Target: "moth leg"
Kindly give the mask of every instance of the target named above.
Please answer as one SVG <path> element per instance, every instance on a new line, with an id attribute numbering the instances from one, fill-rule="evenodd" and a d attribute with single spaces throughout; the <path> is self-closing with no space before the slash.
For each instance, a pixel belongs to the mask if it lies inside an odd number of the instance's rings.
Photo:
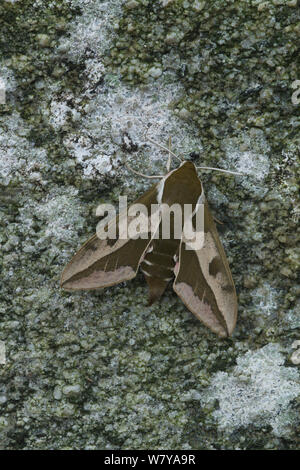
<path id="1" fill-rule="evenodd" d="M 167 172 L 171 171 L 170 170 L 171 164 L 171 137 L 169 137 L 169 153 L 166 168 L 167 166 Z"/>
<path id="2" fill-rule="evenodd" d="M 222 225 L 225 223 L 223 222 L 222 222 L 214 216 L 213 217 L 215 222 Z"/>

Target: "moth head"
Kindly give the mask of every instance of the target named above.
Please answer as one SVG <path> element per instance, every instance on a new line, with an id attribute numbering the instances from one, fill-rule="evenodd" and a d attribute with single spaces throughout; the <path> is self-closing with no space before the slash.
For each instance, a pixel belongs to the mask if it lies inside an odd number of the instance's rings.
<path id="1" fill-rule="evenodd" d="M 180 161 L 181 162 L 179 168 L 185 165 L 187 165 L 191 167 L 189 168 L 194 168 L 196 172 L 198 170 L 197 169 L 217 171 L 236 175 L 244 175 L 241 173 L 235 172 L 218 168 L 210 167 L 203 167 L 205 166 L 196 167 L 193 162 L 189 161 L 185 161 L 181 159 L 179 155 L 177 155 L 172 151 L 171 150 L 171 137 L 169 137 L 169 144 L 168 148 L 156 142 L 147 136 L 146 132 L 146 136 L 148 140 L 157 146 L 166 151 L 169 153 L 167 164 L 167 175 L 169 174 L 171 163 L 172 158 L 174 158 Z"/>
<path id="2" fill-rule="evenodd" d="M 194 170 L 197 174 L 197 170 L 196 167 L 192 161 L 184 161 L 180 164 L 179 168 L 189 169 L 190 170 Z"/>
<path id="3" fill-rule="evenodd" d="M 239 175 L 244 175 L 241 173 L 235 172 L 228 170 L 218 168 L 210 167 L 203 167 L 205 166 L 196 167 L 193 162 L 189 161 L 184 161 L 177 155 L 171 151 L 171 139 L 169 136 L 169 146 L 168 148 L 156 142 L 149 137 L 147 137 L 148 140 L 156 145 L 162 149 L 168 152 L 168 158 L 166 168 L 167 166 L 167 171 L 165 175 L 146 175 L 138 172 L 133 169 L 127 164 L 125 164 L 128 169 L 134 173 L 140 176 L 150 179 L 160 179 L 165 180 L 173 171 L 177 171 L 181 169 L 186 170 L 194 171 L 196 174 L 198 169 L 205 170 L 210 170 L 222 172 L 230 174 Z M 172 158 L 174 158 L 180 161 L 180 166 L 176 170 L 170 171 Z"/>

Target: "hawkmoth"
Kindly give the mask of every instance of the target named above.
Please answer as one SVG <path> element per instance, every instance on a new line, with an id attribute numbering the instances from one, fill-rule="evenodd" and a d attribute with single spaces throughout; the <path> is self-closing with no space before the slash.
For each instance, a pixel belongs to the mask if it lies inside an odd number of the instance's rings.
<path id="1" fill-rule="evenodd" d="M 198 176 L 196 166 L 190 161 L 183 161 L 177 169 L 170 171 L 170 158 L 173 153 L 169 150 L 168 173 L 164 176 L 159 176 L 160 181 L 152 187 L 135 202 L 148 208 L 152 205 L 190 204 L 193 209 L 191 217 L 193 227 L 199 206 L 204 210 L 204 238 L 202 246 L 198 249 L 191 249 L 183 233 L 183 225 L 181 238 L 175 238 L 173 232 L 167 240 L 161 236 L 161 219 L 159 219 L 155 237 L 150 228 L 146 238 L 121 238 L 119 229 L 113 239 L 100 239 L 96 234 L 83 245 L 65 268 L 61 277 L 61 288 L 68 290 L 86 290 L 108 287 L 135 277 L 139 268 L 143 273 L 149 288 L 149 305 L 161 297 L 170 281 L 173 281 L 173 289 L 190 311 L 217 335 L 224 337 L 231 335 L 235 327 L 237 316 L 237 296 L 229 265 L 204 193 L 203 186 Z M 114 221 L 118 230 L 123 216 L 129 216 L 127 213 L 118 215 Z"/>

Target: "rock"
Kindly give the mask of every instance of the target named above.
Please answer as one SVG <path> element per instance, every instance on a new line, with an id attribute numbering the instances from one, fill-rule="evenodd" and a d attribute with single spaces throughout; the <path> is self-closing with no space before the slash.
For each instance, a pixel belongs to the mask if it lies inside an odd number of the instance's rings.
<path id="1" fill-rule="evenodd" d="M 299 449 L 299 349 L 296 345 L 300 322 L 298 273 L 299 267 L 299 109 L 292 100 L 299 79 L 296 58 L 300 28 L 295 18 L 297 2 L 270 1 L 216 2 L 178 0 L 110 2 L 71 0 L 67 2 L 39 0 L 30 9 L 27 2 L 0 2 L 1 30 L 0 78 L 5 85 L 6 104 L 0 104 L 0 254 L 1 262 L 0 325 L 0 419 L 1 449 L 160 449 Z M 222 341 L 196 319 L 169 287 L 160 302 L 148 307 L 146 282 L 140 272 L 134 280 L 99 291 L 64 292 L 58 285 L 63 268 L 83 243 L 96 232 L 96 208 L 105 202 L 118 206 L 118 195 L 126 195 L 131 203 L 153 184 L 127 170 L 124 161 L 141 174 L 164 174 L 169 154 L 151 141 L 167 147 L 170 136 L 174 153 L 201 166 L 217 167 L 243 173 L 239 177 L 198 170 L 213 214 L 220 221 L 217 225 L 239 295 L 239 317 L 233 336 Z M 172 168 L 180 163 L 174 158 Z"/>

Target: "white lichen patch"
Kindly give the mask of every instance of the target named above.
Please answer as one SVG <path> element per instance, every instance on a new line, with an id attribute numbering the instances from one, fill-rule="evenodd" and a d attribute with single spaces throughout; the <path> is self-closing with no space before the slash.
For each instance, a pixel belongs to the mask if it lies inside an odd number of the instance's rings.
<path id="1" fill-rule="evenodd" d="M 173 145 L 173 150 L 179 153 L 201 149 L 201 143 L 200 139 L 192 136 L 188 131 L 188 126 L 183 124 L 179 119 L 174 116 L 168 108 L 168 104 L 174 99 L 174 95 L 180 93 L 179 87 L 171 86 L 163 86 L 157 82 L 154 93 L 153 87 L 143 90 L 132 90 L 124 85 L 119 84 L 117 88 L 108 93 L 99 94 L 88 107 L 88 116 L 82 121 L 83 131 L 100 143 L 97 151 L 113 155 L 118 153 L 122 144 L 128 147 L 132 145 L 138 150 L 142 150 L 145 160 L 145 152 L 153 160 L 166 159 L 166 153 L 151 143 L 148 137 L 160 144 L 166 145 L 170 135 L 172 137 Z"/>
<path id="2" fill-rule="evenodd" d="M 96 59 L 87 59 L 85 62 L 85 69 L 82 75 L 83 80 L 84 78 L 85 86 L 85 91 L 84 95 L 91 98 L 91 94 L 103 78 L 105 73 L 105 68 L 102 62 Z"/>
<path id="3" fill-rule="evenodd" d="M 172 137 L 174 151 L 185 154 L 202 151 L 201 141 L 192 125 L 175 116 L 170 108 L 173 101 L 181 97 L 184 92 L 174 73 L 174 83 L 166 85 L 163 80 L 163 71 L 159 68 L 153 66 L 150 75 L 156 81 L 147 87 L 140 89 L 129 87 L 120 81 L 118 75 L 108 75 L 103 64 L 103 59 L 111 46 L 124 1 L 118 0 L 102 3 L 94 1 L 70 0 L 70 5 L 82 7 L 82 15 L 77 17 L 70 25 L 70 36 L 61 38 L 57 53 L 65 53 L 71 61 L 77 62 L 85 58 L 85 69 L 81 74 L 84 79 L 84 96 L 88 99 L 82 106 L 73 100 L 58 96 L 52 91 L 52 100 L 49 112 L 45 110 L 45 118 L 49 116 L 49 120 L 54 129 L 58 130 L 64 126 L 69 118 L 77 121 L 79 131 L 75 134 L 66 134 L 64 143 L 71 155 L 82 168 L 82 176 L 89 179 L 106 174 L 113 175 L 123 159 L 122 152 L 124 148 L 135 152 L 133 167 L 141 160 L 145 170 L 151 165 L 151 161 L 167 160 L 167 153 L 151 144 L 145 135 L 147 130 L 149 137 L 158 143 L 166 145 L 169 137 Z M 104 78 L 106 87 L 99 85 Z"/>
<path id="4" fill-rule="evenodd" d="M 26 206 L 22 210 L 20 218 L 20 225 L 25 239 L 22 246 L 23 252 L 30 253 L 40 249 L 46 249 L 50 256 L 57 255 L 63 259 L 69 256 L 69 253 L 61 252 L 57 247 L 58 241 L 63 241 L 66 250 L 71 246 L 78 241 L 78 230 L 84 226 L 85 215 L 79 199 L 77 197 L 77 190 L 69 187 L 68 194 L 64 194 L 60 188 L 56 188 L 42 200 L 38 203 L 32 200 L 27 200 Z M 32 241 L 32 227 L 35 220 L 38 220 L 40 228 L 36 238 Z"/>
<path id="5" fill-rule="evenodd" d="M 213 185 L 209 186 L 205 192 L 206 195 L 211 204 L 217 206 L 221 204 L 228 204 L 229 202 L 229 200 L 226 195 L 221 192 L 216 186 L 217 185 L 211 184 Z"/>
<path id="6" fill-rule="evenodd" d="M 290 330 L 296 329 L 300 329 L 300 305 L 299 300 L 294 309 L 289 310 L 284 313 L 283 321 L 285 328 L 292 329 Z"/>
<path id="7" fill-rule="evenodd" d="M 243 152 L 234 151 L 230 157 L 232 161 L 237 172 L 240 172 L 246 175 L 253 176 L 258 180 L 263 180 L 267 176 L 269 169 L 269 163 L 268 158 L 264 155 L 255 153 L 251 151 L 247 151 Z"/>
<path id="8" fill-rule="evenodd" d="M 2 85 L 3 83 L 6 93 L 12 92 L 16 89 L 17 83 L 14 76 L 13 72 L 7 67 L 2 63 L 1 65 L 0 63 L 0 80 Z"/>
<path id="9" fill-rule="evenodd" d="M 224 140 L 224 148 L 226 155 L 226 161 L 229 169 L 239 172 L 245 175 L 245 176 L 240 177 L 240 183 L 249 193 L 257 195 L 261 197 L 267 192 L 267 189 L 263 182 L 269 173 L 270 169 L 270 165 L 269 154 L 270 148 L 263 135 L 258 129 L 256 132 L 244 133 L 239 140 L 237 138 Z"/>
<path id="10" fill-rule="evenodd" d="M 67 134 L 63 142 L 70 154 L 83 169 L 83 178 L 94 178 L 98 175 L 108 174 L 113 177 L 116 168 L 122 164 L 122 148 L 134 150 L 133 166 L 136 167 L 136 162 L 142 161 L 144 168 L 149 168 L 152 162 L 162 161 L 162 171 L 164 171 L 167 158 L 167 153 L 154 144 L 150 142 L 149 138 L 160 144 L 166 145 L 171 135 L 173 152 L 188 154 L 194 151 L 199 152 L 202 148 L 201 139 L 193 134 L 193 128 L 190 124 L 184 123 L 171 112 L 168 106 L 176 94 L 179 95 L 182 91 L 178 85 L 163 85 L 158 82 L 149 89 L 139 90 L 134 90 L 118 81 L 118 86 L 112 87 L 109 91 L 105 90 L 97 94 L 85 107 L 86 116 L 79 121 L 80 132 L 75 134 Z M 178 164 L 177 159 L 173 165 Z"/>
<path id="11" fill-rule="evenodd" d="M 213 376 L 211 384 L 204 393 L 203 404 L 208 405 L 218 400 L 219 408 L 212 413 L 217 422 L 219 429 L 227 433 L 231 433 L 239 428 L 246 428 L 250 426 L 261 428 L 270 425 L 276 436 L 287 436 L 294 426 L 295 415 L 290 409 L 290 402 L 300 394 L 300 381 L 299 372 L 294 368 L 284 367 L 285 358 L 278 344 L 269 344 L 256 351 L 250 351 L 237 359 L 237 365 L 231 373 L 219 372 Z"/>
<path id="12" fill-rule="evenodd" d="M 100 2 L 97 0 L 69 0 L 70 6 L 81 8 L 82 14 L 78 16 L 70 25 L 68 37 L 62 38 L 59 47 L 60 51 L 66 52 L 72 61 L 77 62 L 83 57 L 87 57 L 89 51 L 96 54 L 97 59 L 101 57 L 103 52 L 108 49 L 111 43 L 112 36 L 117 19 L 121 14 L 121 10 L 124 0 L 113 0 Z"/>
<path id="13" fill-rule="evenodd" d="M 112 176 L 112 169 L 111 160 L 110 156 L 102 154 L 88 162 L 84 169 L 84 176 L 87 178 L 94 178 L 97 173 L 99 172 L 102 174 L 108 173 Z"/>
<path id="14" fill-rule="evenodd" d="M 69 151 L 71 156 L 75 158 L 77 163 L 79 163 L 83 170 L 82 178 L 93 179 L 100 175 L 108 174 L 113 177 L 113 171 L 111 161 L 111 156 L 104 153 L 100 144 L 93 142 L 91 137 L 82 135 L 79 139 L 77 135 L 70 135 L 65 138 L 64 143 L 66 147 Z M 89 134 L 86 131 L 85 134 Z"/>
<path id="15" fill-rule="evenodd" d="M 0 181 L 2 185 L 7 186 L 12 179 L 19 177 L 24 180 L 41 180 L 38 182 L 43 183 L 39 171 L 49 169 L 45 150 L 35 147 L 33 143 L 26 138 L 29 132 L 29 129 L 16 111 L 11 115 L 0 119 Z"/>
<path id="16" fill-rule="evenodd" d="M 266 282 L 264 282 L 263 286 L 252 290 L 251 293 L 253 302 L 255 306 L 255 310 L 259 316 L 268 317 L 275 313 L 278 308 L 278 292 L 273 288 Z"/>
<path id="17" fill-rule="evenodd" d="M 69 239 L 71 233 L 74 229 L 77 235 L 78 225 L 74 228 L 74 218 L 76 218 L 76 224 L 83 220 L 79 214 L 78 200 L 76 198 L 77 190 L 73 190 L 69 195 L 60 194 L 47 196 L 44 202 L 36 206 L 35 210 L 35 214 L 40 220 L 44 221 L 44 237 L 51 239 L 55 237 L 56 240 L 61 240 L 65 241 Z"/>
<path id="18" fill-rule="evenodd" d="M 53 99 L 50 106 L 50 113 L 49 122 L 55 130 L 57 130 L 61 128 L 66 122 L 68 115 L 72 112 L 72 108 L 64 101 L 58 102 L 57 100 Z"/>
<path id="19" fill-rule="evenodd" d="M 288 149 L 282 151 L 282 157 L 280 163 L 274 164 L 274 168 L 278 173 L 280 177 L 281 174 L 280 182 L 277 189 L 280 194 L 280 198 L 283 199 L 289 198 L 291 200 L 292 212 L 292 216 L 296 223 L 299 218 L 299 185 L 297 184 L 297 178 L 296 174 L 299 163 L 299 145 L 290 144 Z M 294 178 L 296 181 L 293 181 Z"/>

